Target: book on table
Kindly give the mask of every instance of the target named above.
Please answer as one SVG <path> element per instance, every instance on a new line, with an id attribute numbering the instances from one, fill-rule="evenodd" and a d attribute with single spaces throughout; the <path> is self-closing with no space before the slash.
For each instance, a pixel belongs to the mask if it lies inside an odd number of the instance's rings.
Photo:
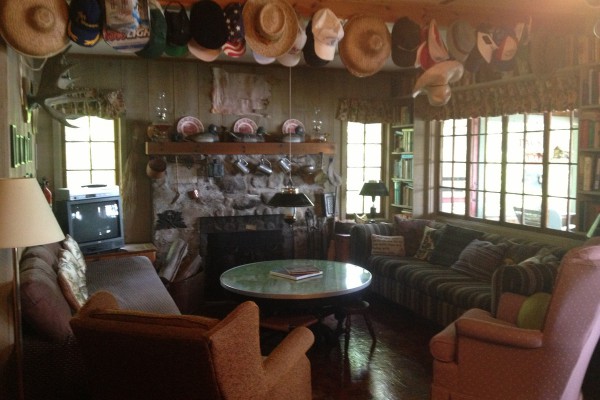
<path id="1" fill-rule="evenodd" d="M 299 280 L 319 276 L 323 274 L 323 271 L 313 265 L 308 264 L 306 265 L 293 265 L 291 266 L 278 268 L 270 271 L 270 274 L 279 277 L 295 280 Z"/>

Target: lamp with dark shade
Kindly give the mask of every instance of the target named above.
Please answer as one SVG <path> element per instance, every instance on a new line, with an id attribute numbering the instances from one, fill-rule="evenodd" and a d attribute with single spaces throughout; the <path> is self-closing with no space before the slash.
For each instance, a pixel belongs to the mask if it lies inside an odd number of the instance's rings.
<path id="1" fill-rule="evenodd" d="M 382 181 L 369 181 L 365 182 L 359 194 L 359 195 L 364 196 L 371 196 L 372 204 L 369 217 L 372 219 L 374 219 L 376 215 L 375 198 L 376 196 L 380 196 L 380 197 L 389 195 L 388 189 Z"/>
<path id="2" fill-rule="evenodd" d="M 303 193 L 300 193 L 296 187 L 294 187 L 290 176 L 290 178 L 286 186 L 282 188 L 282 190 L 274 195 L 269 201 L 267 205 L 274 207 L 278 207 L 285 208 L 284 219 L 290 225 L 296 221 L 296 207 L 310 207 L 314 205 L 310 199 Z"/>
<path id="3" fill-rule="evenodd" d="M 23 357 L 21 323 L 20 285 L 18 261 L 18 248 L 61 241 L 65 237 L 36 179 L 29 178 L 0 179 L 0 232 L 0 248 L 12 248 L 13 265 L 12 294 L 14 346 L 17 382 L 17 399 L 24 399 L 23 376 Z"/>

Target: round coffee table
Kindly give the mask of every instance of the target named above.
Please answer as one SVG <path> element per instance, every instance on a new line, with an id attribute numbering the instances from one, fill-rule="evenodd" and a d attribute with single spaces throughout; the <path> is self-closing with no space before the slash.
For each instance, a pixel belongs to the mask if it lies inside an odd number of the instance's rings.
<path id="1" fill-rule="evenodd" d="M 232 268 L 224 272 L 220 278 L 221 286 L 227 290 L 236 294 L 252 298 L 276 300 L 306 300 L 329 299 L 347 295 L 361 291 L 369 286 L 371 282 L 371 273 L 364 268 L 348 263 L 324 260 L 318 260 L 296 259 L 297 260 L 278 260 L 264 261 L 247 264 Z M 285 267 L 301 266 L 312 265 L 323 271 L 323 275 L 296 281 L 271 275 L 270 271 Z"/>

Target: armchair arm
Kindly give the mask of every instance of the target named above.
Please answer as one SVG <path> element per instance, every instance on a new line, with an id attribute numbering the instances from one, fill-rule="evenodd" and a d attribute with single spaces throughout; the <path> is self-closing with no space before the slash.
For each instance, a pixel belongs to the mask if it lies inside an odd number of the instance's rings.
<path id="1" fill-rule="evenodd" d="M 540 348 L 543 344 L 543 336 L 542 331 L 519 328 L 515 326 L 498 322 L 483 320 L 472 318 L 459 318 L 456 322 L 457 337 L 464 336 L 477 340 L 499 345 L 531 349 Z"/>
<path id="2" fill-rule="evenodd" d="M 269 355 L 264 361 L 263 366 L 265 370 L 266 376 L 269 386 L 278 382 L 282 375 L 286 374 L 293 366 L 295 366 L 300 358 L 304 357 L 314 342 L 314 335 L 307 327 L 297 327 L 289 333 Z"/>
<path id="3" fill-rule="evenodd" d="M 378 222 L 380 223 L 358 224 L 352 227 L 350 231 L 350 262 L 363 267 L 367 267 L 367 262 L 371 252 L 371 235 L 374 234 L 390 236 L 394 235 L 394 225 L 386 222 Z"/>

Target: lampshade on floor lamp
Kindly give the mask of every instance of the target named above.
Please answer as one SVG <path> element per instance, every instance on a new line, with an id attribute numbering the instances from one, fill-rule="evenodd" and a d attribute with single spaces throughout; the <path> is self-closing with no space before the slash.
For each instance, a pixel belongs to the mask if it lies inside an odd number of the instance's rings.
<path id="1" fill-rule="evenodd" d="M 0 248 L 12 248 L 13 270 L 13 278 L 12 282 L 13 296 L 12 303 L 13 309 L 14 349 L 16 366 L 18 399 L 24 399 L 23 374 L 23 357 L 21 323 L 20 287 L 18 261 L 18 248 L 56 242 L 64 239 L 64 235 L 37 181 L 32 178 L 15 178 L 13 179 L 0 179 Z"/>
<path id="2" fill-rule="evenodd" d="M 372 206 L 371 206 L 369 218 L 374 219 L 376 214 L 375 199 L 376 196 L 388 196 L 389 194 L 388 189 L 382 181 L 368 181 L 370 182 L 365 182 L 359 194 L 359 195 L 364 196 L 370 196 L 372 199 Z"/>

